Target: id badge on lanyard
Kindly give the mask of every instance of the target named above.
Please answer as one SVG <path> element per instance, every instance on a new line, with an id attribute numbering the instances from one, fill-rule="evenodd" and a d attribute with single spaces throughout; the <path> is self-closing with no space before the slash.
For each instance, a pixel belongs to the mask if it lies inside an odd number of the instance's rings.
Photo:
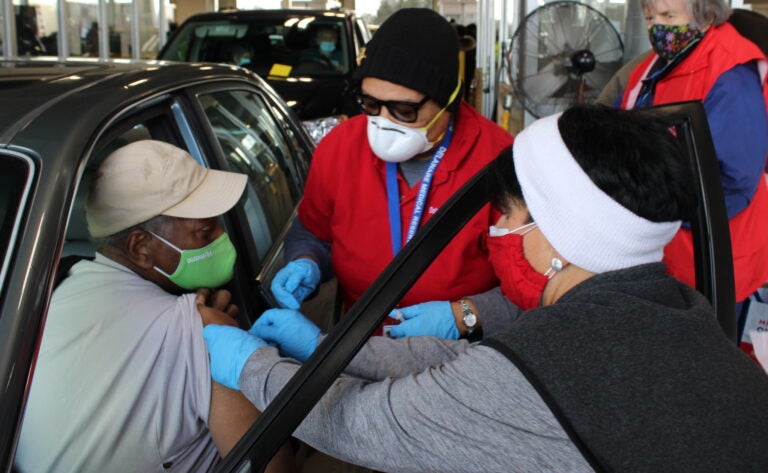
<path id="1" fill-rule="evenodd" d="M 766 303 L 766 296 L 768 296 L 768 289 L 763 288 L 759 290 L 748 299 L 748 305 L 745 317 L 742 335 L 739 345 L 742 350 L 754 360 L 759 361 L 761 364 L 768 363 L 768 356 L 766 353 L 765 338 L 768 333 L 768 303 Z M 768 365 L 764 366 L 768 369 Z"/>
<path id="2" fill-rule="evenodd" d="M 428 166 L 422 178 L 405 241 L 406 244 L 418 230 L 423 213 L 433 176 L 445 153 L 450 143 L 454 129 L 453 121 L 450 121 L 445 135 L 430 161 Z M 386 183 L 391 237 L 393 254 L 397 255 L 402 247 L 402 236 L 400 203 L 397 176 L 397 163 L 386 163 Z"/>

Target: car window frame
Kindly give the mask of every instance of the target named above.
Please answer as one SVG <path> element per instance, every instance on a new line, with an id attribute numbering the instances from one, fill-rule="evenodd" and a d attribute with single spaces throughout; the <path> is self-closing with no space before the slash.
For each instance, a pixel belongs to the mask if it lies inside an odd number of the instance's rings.
<path id="1" fill-rule="evenodd" d="M 205 136 L 206 156 L 216 161 L 216 169 L 233 171 L 216 136 L 199 97 L 221 91 L 241 90 L 253 94 L 267 106 L 266 111 L 276 125 L 281 136 L 294 156 L 294 171 L 290 177 L 297 192 L 297 197 L 292 214 L 275 236 L 271 245 L 263 258 L 259 258 L 253 235 L 241 224 L 248 221 L 242 200 L 231 211 L 224 215 L 224 225 L 236 246 L 246 254 L 247 262 L 240 257 L 236 263 L 236 276 L 233 282 L 237 291 L 246 294 L 258 293 L 259 297 L 250 302 L 254 305 L 248 310 L 240 310 L 239 323 L 246 327 L 250 326 L 263 311 L 277 305 L 268 287 L 274 275 L 282 266 L 285 235 L 296 217 L 296 207 L 301 198 L 308 173 L 308 163 L 314 150 L 314 144 L 308 137 L 296 115 L 266 88 L 260 88 L 242 82 L 236 87 L 227 87 L 227 83 L 197 85 L 186 89 L 183 100 L 179 99 L 179 107 L 186 110 L 195 117 L 191 124 L 195 136 Z M 297 145 L 301 147 L 298 151 L 292 148 Z M 296 156 L 299 152 L 305 156 Z"/>
<path id="2" fill-rule="evenodd" d="M 14 253 L 22 222 L 27 212 L 31 193 L 38 169 L 33 159 L 29 156 L 21 152 L 5 148 L 7 149 L 0 149 L 0 158 L 9 158 L 21 161 L 27 167 L 26 178 L 18 198 L 10 234 L 0 264 L 0 303 L 1 305 L 5 292 L 6 280 Z"/>

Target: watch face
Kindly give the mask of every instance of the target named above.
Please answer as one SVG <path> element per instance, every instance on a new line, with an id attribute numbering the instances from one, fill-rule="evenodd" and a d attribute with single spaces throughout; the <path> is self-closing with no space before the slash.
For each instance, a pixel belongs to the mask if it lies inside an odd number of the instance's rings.
<path id="1" fill-rule="evenodd" d="M 465 325 L 470 328 L 475 326 L 476 322 L 477 322 L 477 318 L 475 314 L 471 312 L 464 315 L 463 320 Z"/>

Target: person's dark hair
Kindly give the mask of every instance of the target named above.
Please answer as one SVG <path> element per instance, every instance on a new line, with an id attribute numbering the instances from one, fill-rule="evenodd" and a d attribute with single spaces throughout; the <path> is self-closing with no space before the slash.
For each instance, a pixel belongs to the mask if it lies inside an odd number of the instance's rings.
<path id="1" fill-rule="evenodd" d="M 580 105 L 566 110 L 559 119 L 558 124 L 561 137 L 576 161 L 595 184 L 614 200 L 637 215 L 654 222 L 690 220 L 697 205 L 697 200 L 692 171 L 681 144 L 673 135 L 669 124 L 643 111 L 619 110 L 597 105 Z"/>
<path id="2" fill-rule="evenodd" d="M 489 192 L 492 198 L 491 202 L 494 207 L 505 214 L 511 212 L 511 203 L 523 203 L 523 198 L 522 191 L 515 170 L 513 160 L 512 145 L 501 151 L 492 165 L 492 177 Z"/>

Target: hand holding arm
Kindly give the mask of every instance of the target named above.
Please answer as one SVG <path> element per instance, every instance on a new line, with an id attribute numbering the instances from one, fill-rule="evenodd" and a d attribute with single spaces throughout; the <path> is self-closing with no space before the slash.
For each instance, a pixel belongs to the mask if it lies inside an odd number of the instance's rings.
<path id="1" fill-rule="evenodd" d="M 318 264 L 310 258 L 299 258 L 290 262 L 276 274 L 271 284 L 271 290 L 278 303 L 283 307 L 290 309 L 299 309 L 302 301 L 317 288 L 321 278 L 321 274 Z"/>
<path id="2" fill-rule="evenodd" d="M 247 360 L 257 349 L 268 345 L 261 339 L 249 333 L 234 327 L 211 324 L 204 327 L 203 332 L 210 359 L 211 377 L 218 383 L 235 390 L 239 390 L 238 381 L 243 368 Z"/>
<path id="3" fill-rule="evenodd" d="M 313 353 L 317 345 L 319 336 L 321 332 L 317 326 L 297 311 L 288 309 L 271 309 L 266 311 L 258 318 L 249 332 L 266 341 L 276 345 L 282 354 L 303 362 Z"/>

